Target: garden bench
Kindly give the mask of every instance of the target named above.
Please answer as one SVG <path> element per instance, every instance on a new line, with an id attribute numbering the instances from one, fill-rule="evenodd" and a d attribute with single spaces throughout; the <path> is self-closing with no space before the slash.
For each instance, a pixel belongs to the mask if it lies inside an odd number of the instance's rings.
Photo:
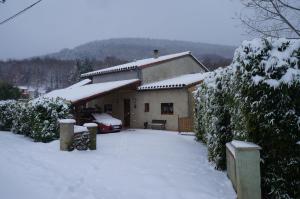
<path id="1" fill-rule="evenodd" d="M 151 129 L 158 129 L 165 130 L 166 128 L 166 120 L 152 120 L 152 123 L 150 123 Z"/>

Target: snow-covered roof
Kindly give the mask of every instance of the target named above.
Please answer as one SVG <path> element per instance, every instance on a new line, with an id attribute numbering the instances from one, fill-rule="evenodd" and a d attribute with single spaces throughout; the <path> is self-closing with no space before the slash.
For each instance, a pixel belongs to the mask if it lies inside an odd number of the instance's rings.
<path id="1" fill-rule="evenodd" d="M 48 93 L 43 96 L 45 98 L 55 98 L 59 97 L 69 101 L 72 103 L 76 103 L 76 102 L 90 98 L 104 93 L 115 89 L 135 83 L 139 82 L 139 79 L 131 79 L 129 80 L 114 81 L 108 82 L 91 84 L 75 87 L 70 87 L 63 89 L 55 90 Z"/>
<path id="2" fill-rule="evenodd" d="M 28 86 L 17 86 L 19 89 L 23 90 L 27 90 L 28 88 Z"/>
<path id="3" fill-rule="evenodd" d="M 68 87 L 66 88 L 73 88 L 83 86 L 92 82 L 90 79 L 85 79 Z"/>
<path id="4" fill-rule="evenodd" d="M 193 74 L 189 74 L 183 75 L 176 77 L 168 79 L 155 82 L 142 85 L 139 88 L 138 86 L 138 90 L 153 90 L 160 89 L 177 88 L 181 88 L 199 82 L 204 79 L 207 74 L 208 73 L 197 73 Z"/>
<path id="5" fill-rule="evenodd" d="M 86 77 L 95 75 L 99 75 L 109 73 L 123 71 L 133 70 L 137 68 L 141 68 L 145 66 L 154 64 L 159 62 L 166 61 L 171 59 L 178 58 L 183 56 L 190 55 L 202 66 L 208 71 L 208 69 L 202 64 L 192 55 L 190 51 L 185 51 L 187 52 L 184 52 L 173 54 L 162 56 L 155 58 L 150 58 L 139 60 L 132 62 L 124 64 L 111 67 L 99 70 L 81 74 L 81 77 Z"/>
<path id="6" fill-rule="evenodd" d="M 30 92 L 34 92 L 37 91 L 37 92 L 42 94 L 45 93 L 46 93 L 46 89 L 43 87 L 39 87 L 25 86 L 17 86 L 17 88 L 19 88 L 21 90 L 25 90 Z"/>

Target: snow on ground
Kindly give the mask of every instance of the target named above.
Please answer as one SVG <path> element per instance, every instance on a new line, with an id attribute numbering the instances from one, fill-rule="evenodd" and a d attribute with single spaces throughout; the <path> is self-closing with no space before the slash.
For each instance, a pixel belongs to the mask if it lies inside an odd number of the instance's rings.
<path id="1" fill-rule="evenodd" d="M 63 152 L 59 151 L 59 142 L 55 141 L 47 144 L 33 142 L 27 138 L 8 132 L 0 132 L 0 197 L 7 199 L 95 199 L 188 199 L 236 198 L 234 191 L 224 172 L 214 170 L 207 160 L 207 151 L 204 145 L 196 142 L 192 136 L 185 136 L 172 132 L 148 130 L 135 130 L 131 129 L 120 133 L 98 135 L 97 151 L 83 151 Z"/>

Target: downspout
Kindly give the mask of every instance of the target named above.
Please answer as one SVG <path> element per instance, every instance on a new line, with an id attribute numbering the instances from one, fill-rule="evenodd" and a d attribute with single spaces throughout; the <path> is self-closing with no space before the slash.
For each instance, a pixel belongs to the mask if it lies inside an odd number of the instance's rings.
<path id="1" fill-rule="evenodd" d="M 138 78 L 141 82 L 142 84 L 143 80 L 142 69 L 138 67 L 136 68 L 137 70 L 137 74 Z"/>

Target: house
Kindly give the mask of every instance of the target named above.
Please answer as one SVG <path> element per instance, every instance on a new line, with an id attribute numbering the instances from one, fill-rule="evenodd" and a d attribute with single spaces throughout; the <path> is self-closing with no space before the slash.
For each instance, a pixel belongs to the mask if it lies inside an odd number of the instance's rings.
<path id="1" fill-rule="evenodd" d="M 209 70 L 202 64 L 189 52 L 185 52 L 162 56 L 159 56 L 159 52 L 155 49 L 153 58 L 149 58 L 86 73 L 81 75 L 82 78 L 90 78 L 91 84 L 78 83 L 79 85 L 51 92 L 46 95 L 48 97 L 61 97 L 70 101 L 80 110 L 83 108 L 96 108 L 101 112 L 108 112 L 113 116 L 122 120 L 125 127 L 136 128 L 144 128 L 145 123 L 150 123 L 154 120 L 166 120 L 166 129 L 179 131 L 180 119 L 188 119 L 191 121 L 193 117 L 193 98 L 192 93 L 197 85 L 203 80 L 203 74 Z"/>
<path id="2" fill-rule="evenodd" d="M 36 97 L 43 96 L 46 92 L 46 90 L 45 89 L 41 87 L 39 88 L 28 86 L 18 86 L 16 87 L 20 90 L 22 98 L 28 99 L 32 99 Z"/>

